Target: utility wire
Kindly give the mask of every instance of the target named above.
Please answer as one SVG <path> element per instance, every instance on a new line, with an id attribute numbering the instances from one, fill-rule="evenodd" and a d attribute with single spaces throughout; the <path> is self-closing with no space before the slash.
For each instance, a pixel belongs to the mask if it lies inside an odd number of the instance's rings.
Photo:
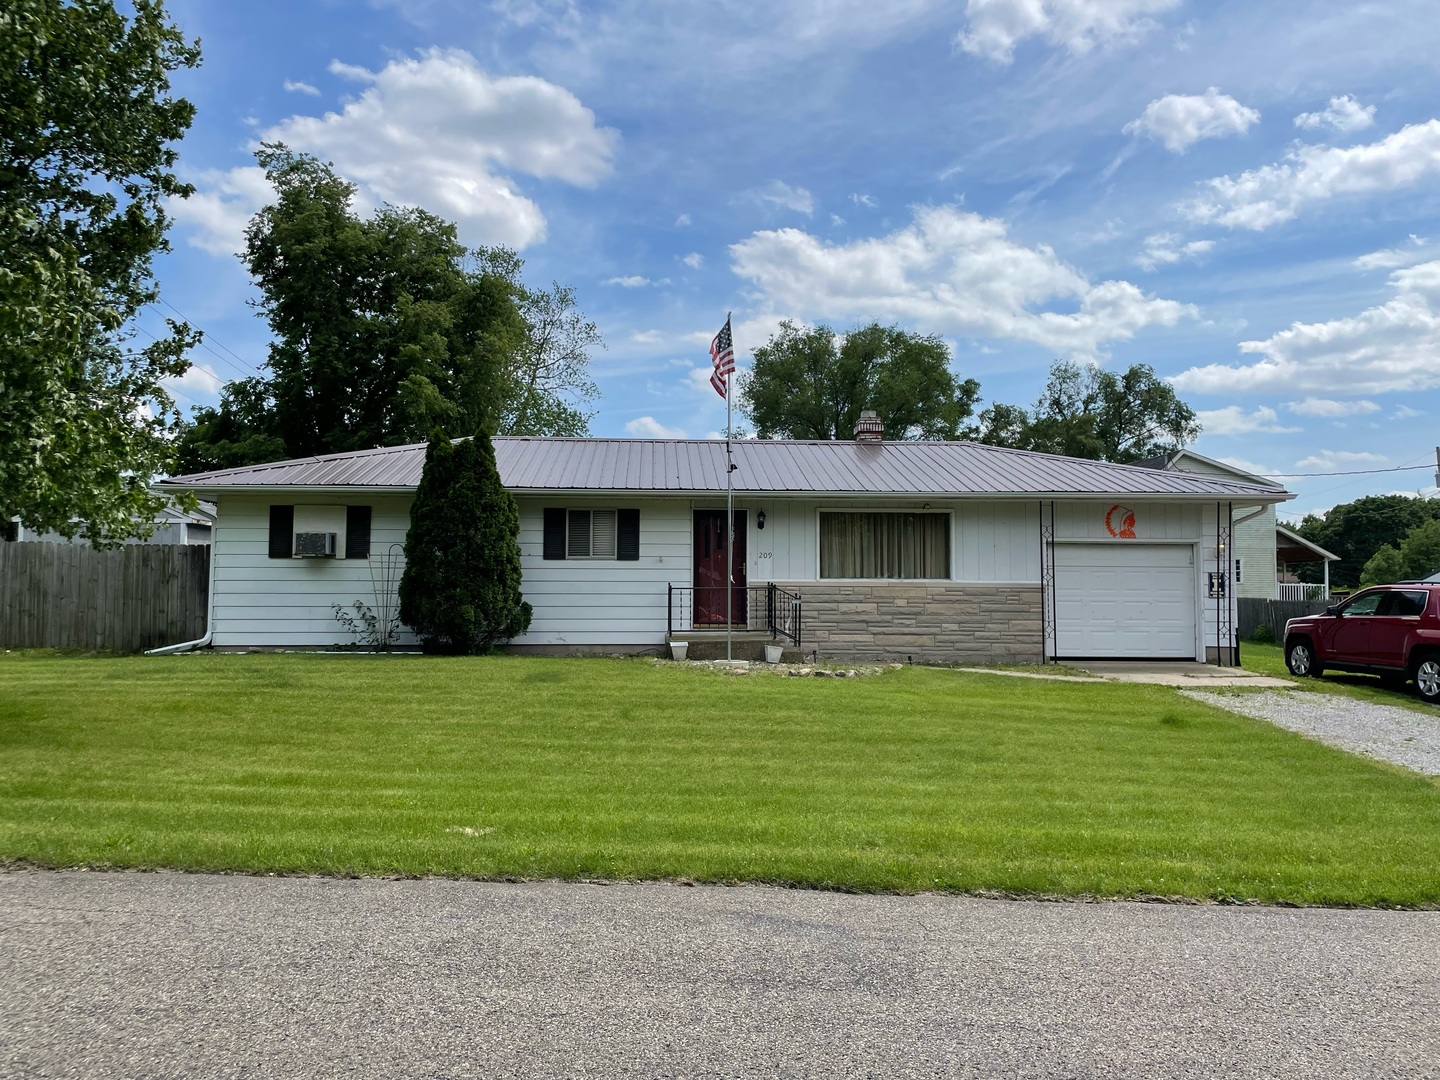
<path id="1" fill-rule="evenodd" d="M 238 354 L 213 337 L 210 332 L 202 330 L 201 347 L 232 368 L 238 370 L 244 378 L 259 373 L 256 368 Z M 159 302 L 163 304 L 189 325 L 195 325 L 170 302 L 161 298 Z M 233 362 L 215 351 L 211 346 L 212 343 L 233 358 Z"/>
<path id="2" fill-rule="evenodd" d="M 1336 476 L 1368 475 L 1412 471 L 1430 471 L 1436 467 L 1430 464 L 1376 469 L 1326 472 L 1294 473 L 1276 473 L 1256 474 L 1271 478 L 1331 477 Z"/>
<path id="3" fill-rule="evenodd" d="M 242 377 L 248 377 L 256 372 L 238 366 L 232 361 L 217 352 L 208 345 L 203 336 L 199 343 L 200 347 L 209 353 L 216 359 L 225 364 L 232 370 L 236 372 Z M 138 325 L 134 328 L 154 341 L 160 340 L 152 333 Z"/>

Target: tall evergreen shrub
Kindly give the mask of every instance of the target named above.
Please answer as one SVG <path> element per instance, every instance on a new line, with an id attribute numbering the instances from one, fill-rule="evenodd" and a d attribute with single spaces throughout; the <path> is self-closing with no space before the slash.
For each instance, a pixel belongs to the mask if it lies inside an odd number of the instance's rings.
<path id="1" fill-rule="evenodd" d="M 405 543 L 406 565 L 399 587 L 400 620 L 414 630 L 426 652 L 465 654 L 485 653 L 529 628 L 532 607 L 522 599 L 518 511 L 513 497 L 501 482 L 491 441 L 485 434 L 454 443 L 437 433 L 428 446 L 422 476 L 411 511 L 411 523 Z"/>

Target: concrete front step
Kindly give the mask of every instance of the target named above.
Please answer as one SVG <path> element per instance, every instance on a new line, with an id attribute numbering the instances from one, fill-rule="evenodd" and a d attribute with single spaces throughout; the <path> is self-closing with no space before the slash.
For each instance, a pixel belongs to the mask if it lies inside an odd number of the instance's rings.
<path id="1" fill-rule="evenodd" d="M 764 661 L 764 645 L 777 644 L 783 646 L 782 663 L 801 663 L 806 658 L 785 639 L 772 639 L 766 631 L 737 631 L 732 636 L 732 657 L 737 660 Z M 687 659 L 698 660 L 721 660 L 726 658 L 726 634 L 722 631 L 677 631 L 668 636 L 667 641 L 684 641 L 688 643 Z"/>

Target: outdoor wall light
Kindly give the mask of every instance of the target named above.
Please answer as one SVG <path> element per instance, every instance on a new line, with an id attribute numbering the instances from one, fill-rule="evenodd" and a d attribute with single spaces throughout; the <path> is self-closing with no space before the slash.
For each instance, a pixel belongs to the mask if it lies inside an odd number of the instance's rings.
<path id="1" fill-rule="evenodd" d="M 763 530 L 765 526 L 766 515 L 763 509 L 757 512 L 756 522 L 758 529 Z"/>

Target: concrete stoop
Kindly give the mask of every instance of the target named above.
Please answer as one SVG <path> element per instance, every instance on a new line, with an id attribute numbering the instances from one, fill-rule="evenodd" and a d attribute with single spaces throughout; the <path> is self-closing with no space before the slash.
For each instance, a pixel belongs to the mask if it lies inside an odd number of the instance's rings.
<path id="1" fill-rule="evenodd" d="M 780 643 L 783 647 L 781 663 L 793 664 L 804 662 L 805 656 L 784 639 L 773 639 L 766 632 L 738 631 L 733 634 L 732 655 L 735 660 L 762 662 L 765 658 L 763 646 Z M 667 639 L 667 655 L 669 641 L 684 641 L 688 643 L 687 660 L 722 660 L 726 658 L 726 637 L 724 632 L 706 631 L 690 631 L 671 634 Z"/>

